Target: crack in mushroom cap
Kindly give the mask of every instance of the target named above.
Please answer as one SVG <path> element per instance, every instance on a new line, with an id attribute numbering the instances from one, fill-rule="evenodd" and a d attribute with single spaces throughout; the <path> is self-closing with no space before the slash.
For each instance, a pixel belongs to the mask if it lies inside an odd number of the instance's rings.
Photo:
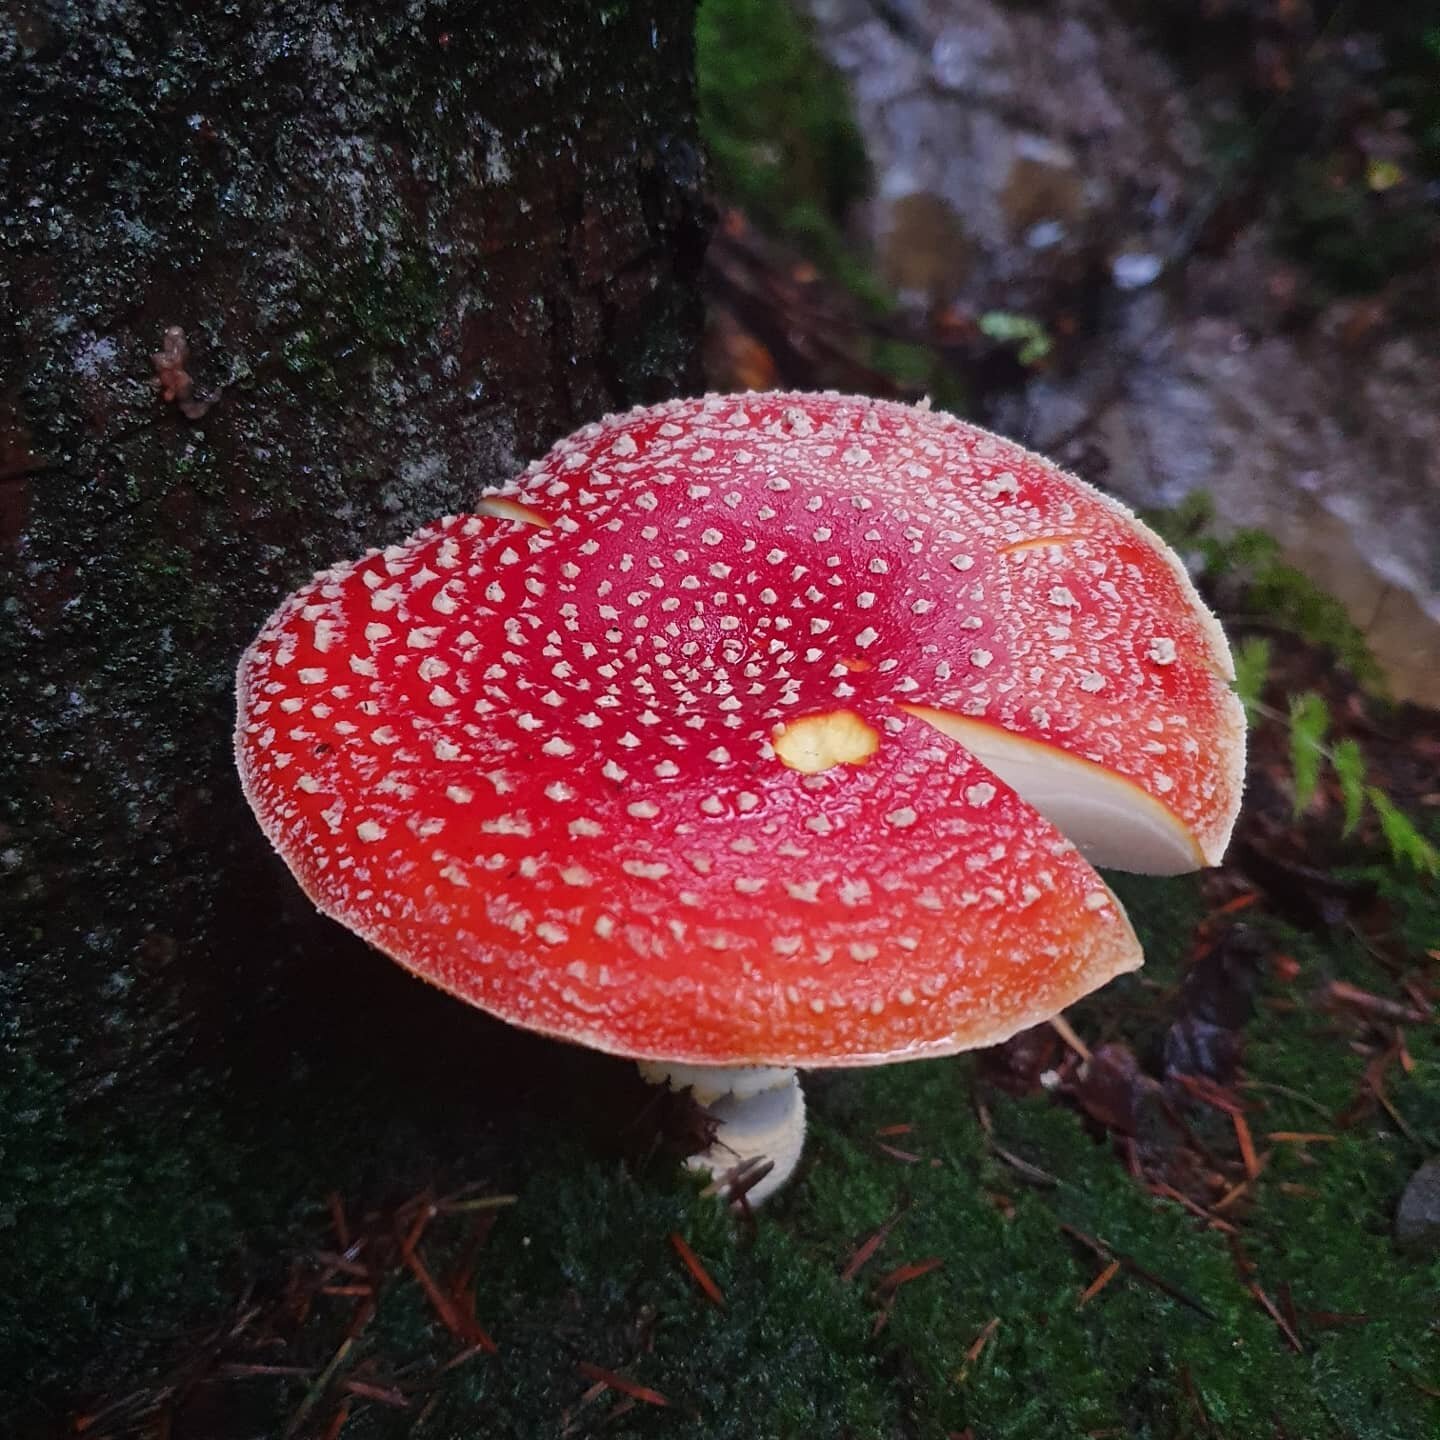
<path id="1" fill-rule="evenodd" d="M 1141 958 L 1123 911 L 1076 847 L 1001 777 L 1010 762 L 967 742 L 988 727 L 1035 755 L 1073 760 L 1116 782 L 1105 803 L 1171 826 L 1197 864 L 1222 849 L 1238 804 L 1243 735 L 1224 639 L 1174 558 L 1121 508 L 1029 452 L 943 414 L 832 395 L 752 395 L 673 402 L 586 426 L 525 472 L 480 514 L 442 519 L 404 542 L 323 573 L 282 605 L 240 662 L 237 755 L 247 795 L 270 839 L 316 904 L 424 978 L 514 1023 L 621 1054 L 704 1064 L 838 1065 L 940 1053 L 997 1041 L 1060 1010 Z M 800 721 L 841 714 L 879 739 L 810 774 L 782 762 L 775 742 Z M 944 733 L 947 715 L 969 724 L 966 746 Z"/>

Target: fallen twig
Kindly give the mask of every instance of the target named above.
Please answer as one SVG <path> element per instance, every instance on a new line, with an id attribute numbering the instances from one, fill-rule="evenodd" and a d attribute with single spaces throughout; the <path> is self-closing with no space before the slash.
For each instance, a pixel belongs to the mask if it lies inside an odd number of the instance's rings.
<path id="1" fill-rule="evenodd" d="M 1248 1288 L 1280 1329 L 1286 1340 L 1297 1353 L 1304 1354 L 1304 1347 L 1297 1334 L 1285 1317 L 1258 1283 L 1251 1282 Z"/>
<path id="2" fill-rule="evenodd" d="M 1212 1311 L 1171 1282 L 1142 1266 L 1130 1256 L 1117 1250 L 1106 1242 L 1090 1235 L 1065 1222 L 1058 1222 L 1061 1231 L 1075 1239 L 1094 1253 L 1108 1260 L 1116 1260 L 1126 1269 L 1144 1281 L 1208 1320 L 1214 1322 L 1217 1318 Z"/>
<path id="3" fill-rule="evenodd" d="M 1427 1023 L 1432 1016 L 1412 1006 L 1369 992 L 1344 981 L 1335 980 L 1330 982 L 1323 993 L 1326 999 L 1334 1003 L 1386 1021 L 1419 1024 Z"/>
<path id="4" fill-rule="evenodd" d="M 661 1393 L 610 1370 L 583 1361 L 577 1363 L 577 1369 L 585 1378 L 608 1387 L 636 1401 L 661 1408 L 670 1408 L 671 1402 Z"/>
<path id="5" fill-rule="evenodd" d="M 1095 1279 L 1081 1294 L 1077 1303 L 1077 1309 L 1082 1308 L 1094 1298 L 1112 1281 L 1122 1268 L 1120 1260 L 1112 1260 L 1106 1265 Z"/>
<path id="6" fill-rule="evenodd" d="M 882 1246 L 896 1224 L 908 1208 L 907 1204 L 903 1202 L 881 1226 L 859 1245 L 842 1271 L 839 1278 L 843 1281 L 852 1280 Z"/>
<path id="7" fill-rule="evenodd" d="M 943 1266 L 944 1262 L 943 1257 L 929 1257 L 924 1260 L 905 1264 L 897 1267 L 880 1278 L 876 1285 L 877 1293 L 891 1293 L 903 1286 Z"/>
<path id="8" fill-rule="evenodd" d="M 723 1293 L 703 1265 L 693 1250 L 677 1231 L 669 1236 L 670 1242 L 682 1262 L 706 1297 L 719 1309 L 724 1310 L 726 1305 Z"/>

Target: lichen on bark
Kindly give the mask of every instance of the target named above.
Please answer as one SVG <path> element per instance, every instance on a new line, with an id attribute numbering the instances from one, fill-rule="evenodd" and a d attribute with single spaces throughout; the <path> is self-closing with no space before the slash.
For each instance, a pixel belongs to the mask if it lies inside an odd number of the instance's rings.
<path id="1" fill-rule="evenodd" d="M 314 569 L 459 509 L 576 423 L 692 387 L 704 218 L 693 120 L 690 6 L 460 0 L 274 0 L 197 7 L 168 0 L 9 0 L 0 14 L 0 500 L 0 704 L 11 734 L 0 760 L 0 1106 L 32 1095 L 31 1127 L 0 1154 L 0 1224 L 19 1229 L 106 1132 L 105 1118 L 145 1113 L 174 1124 L 219 1075 L 284 1074 L 307 1059 L 316 1006 L 342 984 L 357 1011 L 377 966 L 309 912 L 269 855 L 243 806 L 230 761 L 233 662 L 276 599 Z M 55 1282 L 111 1286 L 87 1299 L 105 1311 L 130 1281 L 105 1257 Z M 0 1351 L 36 1317 L 22 1279 L 0 1300 Z M 48 1373 L 32 1348 L 2 1371 L 18 1383 Z M 28 1276 L 68 1263 L 51 1253 Z"/>

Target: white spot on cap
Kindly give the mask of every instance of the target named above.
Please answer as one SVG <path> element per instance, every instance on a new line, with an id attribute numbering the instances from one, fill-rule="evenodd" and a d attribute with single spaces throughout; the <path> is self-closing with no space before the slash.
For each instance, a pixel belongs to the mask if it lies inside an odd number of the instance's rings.
<path id="1" fill-rule="evenodd" d="M 666 864 L 655 862 L 646 862 L 635 860 L 627 860 L 622 862 L 622 868 L 626 874 L 639 878 L 661 880 L 670 874 L 670 867 Z"/>
<path id="2" fill-rule="evenodd" d="M 1010 472 L 1004 472 L 981 484 L 982 492 L 987 499 L 996 499 L 1005 494 L 1016 494 L 1019 490 L 1019 485 L 1016 476 Z"/>

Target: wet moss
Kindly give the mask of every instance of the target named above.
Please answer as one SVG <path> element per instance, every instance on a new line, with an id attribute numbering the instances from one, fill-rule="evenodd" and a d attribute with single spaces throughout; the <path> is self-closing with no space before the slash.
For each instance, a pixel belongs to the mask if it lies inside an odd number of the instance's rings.
<path id="1" fill-rule="evenodd" d="M 869 179 L 868 163 L 841 78 L 824 60 L 796 8 L 773 0 L 704 0 L 697 21 L 697 62 L 701 123 L 720 188 L 757 219 L 825 253 L 825 260 L 840 261 L 844 248 L 841 236 L 848 207 L 865 194 Z"/>
<path id="2" fill-rule="evenodd" d="M 870 166 L 842 78 L 822 55 L 798 9 L 782 0 L 703 0 L 697 19 L 697 70 L 701 131 L 710 154 L 716 189 L 768 232 L 783 237 L 864 303 L 882 312 L 895 305 L 890 290 L 847 238 L 850 210 L 869 193 Z M 904 384 L 909 366 L 899 358 L 894 378 Z"/>

